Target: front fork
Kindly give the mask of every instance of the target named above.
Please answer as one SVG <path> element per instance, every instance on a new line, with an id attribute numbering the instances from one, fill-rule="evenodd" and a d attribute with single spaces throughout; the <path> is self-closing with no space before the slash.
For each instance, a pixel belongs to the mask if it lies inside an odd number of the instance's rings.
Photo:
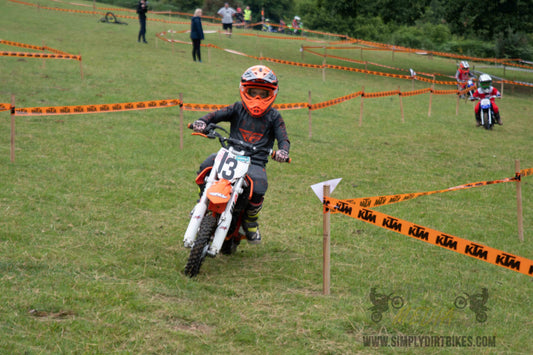
<path id="1" fill-rule="evenodd" d="M 206 213 L 209 202 L 206 195 L 206 192 L 213 182 L 215 178 L 216 174 L 215 170 L 213 168 L 207 178 L 205 186 L 202 194 L 198 202 L 193 209 L 191 213 L 191 218 L 188 226 L 184 236 L 184 247 L 188 248 L 192 248 L 194 244 L 195 239 L 202 221 Z"/>
<path id="2" fill-rule="evenodd" d="M 220 216 L 218 220 L 218 225 L 212 242 L 208 250 L 208 254 L 213 257 L 217 255 L 220 250 L 229 230 L 231 223 L 233 210 L 239 196 L 243 191 L 244 178 L 240 178 L 234 185 L 231 197 L 224 211 Z M 209 202 L 206 195 L 206 192 L 211 185 L 212 178 L 210 177 L 207 182 L 202 195 L 199 201 L 195 206 L 192 212 L 190 222 L 184 236 L 184 247 L 191 248 L 194 244 L 195 239 L 202 221 L 206 213 Z"/>
<path id="3" fill-rule="evenodd" d="M 185 233 L 184 238 L 184 246 L 187 248 L 191 248 L 194 244 L 200 225 L 206 213 L 207 209 L 207 205 L 208 201 L 204 193 L 198 202 L 195 206 L 192 212 L 190 222 Z"/>

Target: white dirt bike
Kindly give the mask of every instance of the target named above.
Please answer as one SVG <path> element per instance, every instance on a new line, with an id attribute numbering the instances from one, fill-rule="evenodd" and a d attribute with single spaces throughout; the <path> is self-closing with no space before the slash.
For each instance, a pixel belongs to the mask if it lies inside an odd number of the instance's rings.
<path id="1" fill-rule="evenodd" d="M 235 252 L 241 240 L 246 238 L 242 224 L 245 209 L 251 196 L 251 181 L 247 174 L 251 162 L 250 154 L 264 151 L 273 157 L 276 153 L 272 149 L 258 148 L 251 144 L 237 139 L 224 137 L 216 130 L 221 130 L 229 135 L 224 128 L 210 123 L 203 132 L 207 133 L 192 133 L 211 139 L 217 138 L 222 146 L 217 154 L 212 168 L 207 175 L 201 172 L 195 181 L 200 185 L 206 184 L 201 196 L 191 213 L 191 218 L 184 236 L 184 246 L 191 249 L 184 273 L 191 278 L 197 275 L 206 256 L 215 257 L 220 251 L 224 254 L 231 254 Z M 192 128 L 191 123 L 187 127 Z"/>
<path id="2" fill-rule="evenodd" d="M 491 99 L 495 98 L 499 98 L 499 96 L 491 96 L 486 98 L 480 99 L 472 96 L 471 100 L 480 100 L 480 110 L 481 126 L 488 130 L 492 130 L 495 122 L 494 113 L 492 105 Z"/>

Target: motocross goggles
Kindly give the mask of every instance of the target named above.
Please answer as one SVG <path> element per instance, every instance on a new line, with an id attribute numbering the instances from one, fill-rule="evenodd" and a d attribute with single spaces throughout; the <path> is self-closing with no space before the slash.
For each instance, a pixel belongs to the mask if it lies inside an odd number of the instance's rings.
<path id="1" fill-rule="evenodd" d="M 251 87 L 246 89 L 246 94 L 252 98 L 254 98 L 258 96 L 263 99 L 267 98 L 273 94 L 273 90 L 271 90 L 255 87 Z"/>

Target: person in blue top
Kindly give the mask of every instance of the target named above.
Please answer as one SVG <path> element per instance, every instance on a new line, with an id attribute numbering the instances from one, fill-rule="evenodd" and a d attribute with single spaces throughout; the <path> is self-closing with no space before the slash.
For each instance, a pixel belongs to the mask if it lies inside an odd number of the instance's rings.
<path id="1" fill-rule="evenodd" d="M 196 9 L 193 16 L 191 20 L 191 24 L 190 37 L 192 41 L 193 46 L 192 55 L 194 61 L 199 60 L 197 61 L 202 62 L 200 49 L 201 45 L 201 40 L 204 40 L 204 35 L 201 20 L 202 13 L 202 9 Z"/>

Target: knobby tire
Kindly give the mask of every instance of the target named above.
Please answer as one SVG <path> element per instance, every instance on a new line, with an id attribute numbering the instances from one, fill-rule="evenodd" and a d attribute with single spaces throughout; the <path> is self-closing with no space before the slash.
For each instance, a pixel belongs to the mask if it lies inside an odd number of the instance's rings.
<path id="1" fill-rule="evenodd" d="M 204 217 L 201 223 L 198 234 L 190 253 L 189 258 L 184 271 L 186 275 L 192 278 L 198 274 L 201 266 L 207 254 L 207 250 L 209 243 L 211 240 L 217 225 L 217 220 L 213 215 L 209 214 Z"/>
<path id="2" fill-rule="evenodd" d="M 489 120 L 489 113 L 487 111 L 483 111 L 482 113 L 484 126 L 485 129 L 490 130 L 492 128 L 490 123 Z"/>

